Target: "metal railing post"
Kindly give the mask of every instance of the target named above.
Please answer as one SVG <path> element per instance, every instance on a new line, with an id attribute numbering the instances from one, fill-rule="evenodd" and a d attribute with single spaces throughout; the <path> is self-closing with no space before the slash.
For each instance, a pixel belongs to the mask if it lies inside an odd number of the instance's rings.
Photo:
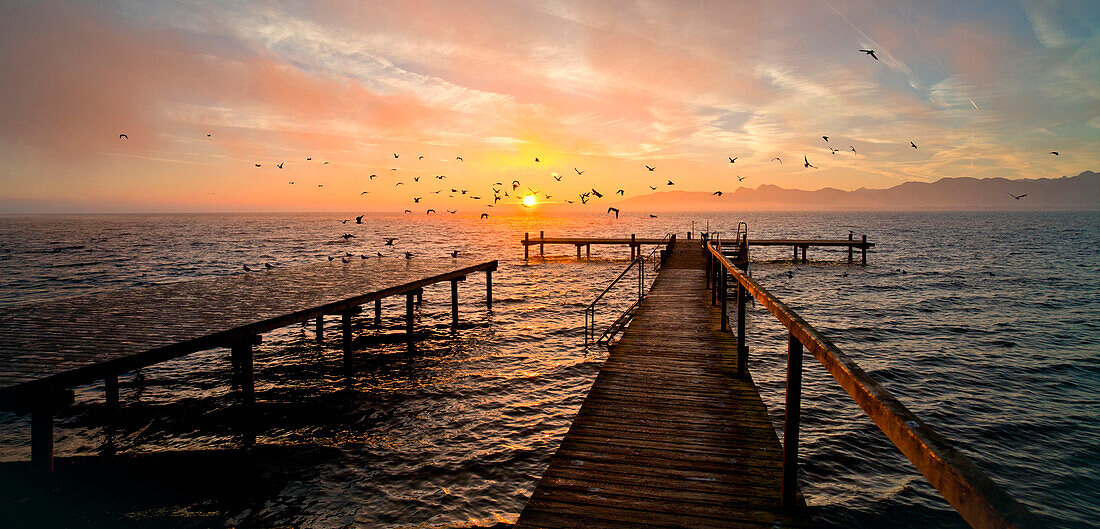
<path id="1" fill-rule="evenodd" d="M 794 334 L 788 332 L 788 354 L 786 388 L 785 416 L 783 438 L 783 466 L 781 488 L 781 504 L 783 508 L 788 509 L 795 507 L 797 494 L 798 450 L 802 369 L 803 345 Z"/>
<path id="2" fill-rule="evenodd" d="M 747 369 L 747 354 L 748 350 L 745 336 L 746 318 L 745 311 L 748 292 L 738 280 L 737 289 L 737 360 L 738 378 L 743 379 L 746 377 Z"/>

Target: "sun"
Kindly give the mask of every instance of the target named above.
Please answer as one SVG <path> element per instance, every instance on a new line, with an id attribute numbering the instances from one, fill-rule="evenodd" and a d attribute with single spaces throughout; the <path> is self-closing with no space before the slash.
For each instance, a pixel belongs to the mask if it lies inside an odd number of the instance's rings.
<path id="1" fill-rule="evenodd" d="M 526 207 L 532 207 L 537 204 L 536 196 L 532 194 L 533 195 L 527 195 L 523 197 L 523 205 Z"/>

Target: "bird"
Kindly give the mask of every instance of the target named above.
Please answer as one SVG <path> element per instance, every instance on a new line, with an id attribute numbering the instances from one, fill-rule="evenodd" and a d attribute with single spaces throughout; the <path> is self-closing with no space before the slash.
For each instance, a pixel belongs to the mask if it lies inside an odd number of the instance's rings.
<path id="1" fill-rule="evenodd" d="M 394 158 L 397 159 L 399 158 L 399 154 L 395 153 L 393 153 Z"/>
<path id="2" fill-rule="evenodd" d="M 771 160 L 777 161 L 781 164 L 782 164 L 782 160 L 778 157 L 776 157 Z"/>
<path id="3" fill-rule="evenodd" d="M 588 195 L 584 194 L 580 194 L 579 197 L 580 199 L 582 204 L 586 204 L 588 200 Z"/>
<path id="4" fill-rule="evenodd" d="M 666 185 L 671 186 L 675 185 L 674 184 L 674 182 L 670 180 L 668 180 Z"/>
<path id="5" fill-rule="evenodd" d="M 620 213 L 619 209 L 613 207 L 609 207 L 607 211 L 607 213 L 615 212 L 615 217 L 618 218 Z"/>
<path id="6" fill-rule="evenodd" d="M 401 185 L 403 185 L 403 182 L 397 182 L 395 185 L 395 187 Z"/>
<path id="7" fill-rule="evenodd" d="M 276 166 L 280 169 L 282 169 L 285 162 L 281 162 Z"/>
<path id="8" fill-rule="evenodd" d="M 1008 193 L 1013 198 L 1017 200 L 1019 200 L 1022 198 L 1027 196 L 1028 195 L 1027 193 L 1019 195 L 1014 195 L 1011 193 L 1005 192 Z"/>
<path id="9" fill-rule="evenodd" d="M 854 153 L 858 154 L 855 148 L 853 148 L 855 147 L 850 145 L 850 150 Z"/>
<path id="10" fill-rule="evenodd" d="M 869 55 L 870 56 L 876 60 L 879 60 L 875 53 L 875 50 L 869 49 L 860 49 L 859 51 Z"/>
<path id="11" fill-rule="evenodd" d="M 512 184 L 513 190 L 514 191 L 518 188 L 520 184 L 518 180 L 513 180 Z"/>
<path id="12" fill-rule="evenodd" d="M 362 224 L 362 220 L 364 216 L 365 215 L 361 215 L 355 217 L 356 224 Z"/>
<path id="13" fill-rule="evenodd" d="M 420 178 L 421 177 L 414 177 L 414 182 L 418 182 Z"/>
<path id="14" fill-rule="evenodd" d="M 383 237 L 382 239 L 386 241 L 385 245 L 388 246 L 392 246 L 395 244 L 393 244 L 396 239 L 395 237 Z"/>
<path id="15" fill-rule="evenodd" d="M 553 177 L 556 181 L 561 181 L 562 176 L 554 174 Z"/>
<path id="16" fill-rule="evenodd" d="M 255 164 L 254 163 L 255 167 L 261 167 L 261 164 L 257 164 L 259 163 Z"/>
<path id="17" fill-rule="evenodd" d="M 412 259 L 413 255 L 410 251 L 405 251 L 405 256 L 406 260 L 408 260 Z"/>
<path id="18" fill-rule="evenodd" d="M 728 157 L 729 161 L 729 163 L 733 164 L 739 157 Z"/>
<path id="19" fill-rule="evenodd" d="M 349 234 L 345 234 L 341 236 L 347 241 L 351 238 L 355 238 L 355 235 Z"/>
<path id="20" fill-rule="evenodd" d="M 361 196 L 369 193 L 369 191 L 362 191 L 361 194 Z"/>
<path id="21" fill-rule="evenodd" d="M 311 161 L 312 159 L 311 157 L 307 157 L 306 159 L 307 161 Z"/>
<path id="22" fill-rule="evenodd" d="M 289 181 L 289 184 L 293 185 L 295 182 L 293 181 Z"/>
<path id="23" fill-rule="evenodd" d="M 585 171 L 582 171 L 576 168 L 574 168 L 575 172 L 579 175 L 583 175 Z"/>
<path id="24" fill-rule="evenodd" d="M 244 271 L 249 272 L 254 271 L 246 265 L 243 265 L 243 267 Z"/>
<path id="25" fill-rule="evenodd" d="M 421 197 L 413 197 L 414 203 L 419 203 L 419 201 L 423 198 Z"/>
<path id="26" fill-rule="evenodd" d="M 1059 156 L 1059 152 L 1057 151 L 1050 151 L 1049 154 L 1052 155 Z"/>
<path id="27" fill-rule="evenodd" d="M 657 215 L 651 214 L 649 214 L 649 217 L 652 218 L 657 218 Z"/>
<path id="28" fill-rule="evenodd" d="M 823 135 L 822 137 L 825 142 L 827 143 L 829 142 L 828 137 L 828 136 Z"/>
<path id="29" fill-rule="evenodd" d="M 434 177 L 439 180 L 445 179 L 447 177 L 444 175 L 438 175 Z"/>
<path id="30" fill-rule="evenodd" d="M 712 195 L 716 196 L 720 196 L 719 197 L 723 195 L 723 192 L 719 190 L 712 193 Z"/>
<path id="31" fill-rule="evenodd" d="M 459 253 L 459 250 L 453 250 L 451 253 L 451 257 L 453 258 L 457 258 Z"/>
<path id="32" fill-rule="evenodd" d="M 274 266 L 269 263 L 264 263 L 265 269 L 270 270 L 274 268 Z"/>
<path id="33" fill-rule="evenodd" d="M 336 258 L 332 256 L 327 256 L 329 262 L 330 260 L 330 262 L 334 260 Z"/>
<path id="34" fill-rule="evenodd" d="M 362 260 L 368 259 L 368 256 L 364 255 L 366 254 L 361 254 L 360 256 Z"/>
<path id="35" fill-rule="evenodd" d="M 351 219 L 343 219 L 341 220 L 342 224 L 346 224 Z"/>
<path id="36" fill-rule="evenodd" d="M 574 204 L 574 201 L 570 200 L 566 199 L 568 200 L 565 200 L 565 202 L 570 204 Z"/>
<path id="37" fill-rule="evenodd" d="M 744 180 L 746 178 L 741 176 L 735 175 L 737 178 L 739 182 Z"/>
<path id="38" fill-rule="evenodd" d="M 348 261 L 345 256 L 344 258 L 342 255 L 341 260 L 345 264 L 349 262 Z"/>
<path id="39" fill-rule="evenodd" d="M 377 256 L 379 257 L 383 257 L 383 255 L 380 251 L 376 251 Z"/>
<path id="40" fill-rule="evenodd" d="M 482 213 L 480 217 L 480 219 L 485 219 L 489 218 L 489 214 L 487 213 Z"/>
<path id="41" fill-rule="evenodd" d="M 458 211 L 456 210 L 448 210 L 446 211 L 450 214 L 454 214 Z"/>
<path id="42" fill-rule="evenodd" d="M 793 272 L 789 270 L 787 272 L 788 278 L 793 278 Z"/>
<path id="43" fill-rule="evenodd" d="M 432 209 L 428 209 L 426 212 L 426 214 L 436 213 L 436 210 Z"/>
<path id="44" fill-rule="evenodd" d="M 411 213 L 413 212 L 409 209 L 405 209 L 404 212 L 405 213 Z"/>
<path id="45" fill-rule="evenodd" d="M 207 132 L 206 137 L 211 137 L 211 135 L 212 134 L 208 133 Z"/>
<path id="46" fill-rule="evenodd" d="M 420 160 L 424 159 L 424 156 L 422 155 L 421 154 L 418 158 L 418 160 Z"/>
<path id="47" fill-rule="evenodd" d="M 329 165 L 330 162 L 329 161 L 325 161 L 324 160 L 323 165 Z"/>
<path id="48" fill-rule="evenodd" d="M 650 186 L 648 187 L 652 190 L 656 190 L 658 188 L 655 186 Z"/>
<path id="49" fill-rule="evenodd" d="M 836 151 L 837 153 L 839 149 L 834 149 L 836 148 L 829 147 L 831 154 L 835 155 Z"/>
<path id="50" fill-rule="evenodd" d="M 650 167 L 652 166 L 645 165 L 646 168 L 650 171 L 654 171 L 655 169 L 655 167 Z"/>
<path id="51" fill-rule="evenodd" d="M 128 135 L 124 133 L 120 133 L 119 135 L 119 139 L 128 139 Z"/>
<path id="52" fill-rule="evenodd" d="M 324 187 L 324 184 L 318 184 L 318 186 L 316 187 L 320 188 Z"/>
<path id="53" fill-rule="evenodd" d="M 603 196 L 603 195 L 593 188 L 591 192 L 596 198 L 602 198 Z"/>
<path id="54" fill-rule="evenodd" d="M 913 141 L 910 141 L 910 144 L 912 148 L 917 149 L 917 147 Z"/>
<path id="55" fill-rule="evenodd" d="M 377 175 L 376 174 L 372 174 L 370 175 L 369 176 L 370 181 L 371 180 L 375 179 Z"/>
<path id="56" fill-rule="evenodd" d="M 818 168 L 809 163 L 807 158 L 804 154 L 804 167 L 807 168 Z"/>
<path id="57" fill-rule="evenodd" d="M 624 194 L 624 190 L 622 189 L 618 189 L 620 190 L 617 190 L 616 194 L 623 196 L 625 196 Z"/>
<path id="58" fill-rule="evenodd" d="M 540 161 L 538 157 L 535 157 L 534 160 L 537 163 L 541 162 Z"/>

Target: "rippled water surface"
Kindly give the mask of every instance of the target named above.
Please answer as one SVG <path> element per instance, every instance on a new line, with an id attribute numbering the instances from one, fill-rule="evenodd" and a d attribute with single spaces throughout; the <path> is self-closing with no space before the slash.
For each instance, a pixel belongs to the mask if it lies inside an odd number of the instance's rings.
<path id="1" fill-rule="evenodd" d="M 1052 526 L 1091 527 L 1100 517 L 1100 217 L 1097 213 L 755 213 L 743 215 L 554 218 L 536 215 L 486 220 L 369 215 L 361 225 L 339 223 L 340 214 L 0 217 L 0 306 L 242 272 L 242 265 L 287 267 L 349 253 L 393 260 L 406 251 L 445 263 L 452 248 L 466 256 L 498 260 L 492 313 L 484 305 L 484 276 L 477 273 L 460 286 L 462 329 L 449 333 L 449 285 L 427 288 L 416 326 L 428 333 L 411 351 L 402 340 L 403 299 L 386 300 L 382 330 L 357 320 L 364 362 L 352 378 L 345 375 L 335 332 L 320 346 L 309 329 L 297 325 L 265 335 L 256 357 L 257 410 L 255 447 L 243 453 L 242 418 L 230 386 L 227 351 L 213 349 L 122 376 L 122 410 L 113 416 L 103 407 L 101 386 L 78 387 L 75 403 L 58 416 L 55 435 L 60 468 L 72 468 L 70 480 L 96 491 L 87 499 L 67 504 L 67 523 L 165 527 L 241 526 L 368 527 L 456 527 L 514 521 L 578 408 L 607 353 L 583 348 L 583 308 L 625 265 L 627 249 L 594 247 L 592 261 L 576 261 L 573 247 L 547 247 L 548 257 L 524 263 L 518 242 L 526 231 L 546 230 L 548 236 L 683 235 L 692 228 L 729 232 L 743 219 L 754 237 L 846 237 L 850 229 L 876 243 L 866 268 L 845 264 L 846 252 L 810 248 L 808 264 L 791 264 L 787 248 L 755 249 L 752 275 L 822 331 L 944 437 L 953 440 L 972 460 Z M 803 492 L 820 524 L 827 527 L 962 527 L 966 526 L 817 363 L 807 360 L 802 422 Z M 762 307 L 752 307 L 749 321 L 750 367 L 777 426 L 781 426 L 786 334 Z M 0 468 L 30 458 L 27 417 L 3 412 L 0 422 Z M 606 323 L 629 298 L 632 288 L 618 288 L 600 315 Z M 383 246 L 382 236 L 398 237 L 394 247 Z"/>

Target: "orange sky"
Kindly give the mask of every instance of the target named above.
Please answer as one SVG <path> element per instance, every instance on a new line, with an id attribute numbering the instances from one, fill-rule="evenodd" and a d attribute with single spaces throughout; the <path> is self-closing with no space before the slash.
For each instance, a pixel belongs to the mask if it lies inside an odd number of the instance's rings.
<path id="1" fill-rule="evenodd" d="M 0 211 L 401 211 L 405 208 L 456 209 L 471 215 L 490 210 L 495 187 L 514 204 L 513 179 L 539 192 L 540 200 L 559 203 L 591 188 L 631 196 L 670 188 L 703 191 L 769 184 L 803 189 L 877 187 L 956 176 L 1056 177 L 1096 168 L 1100 133 L 1100 22 L 1095 3 L 925 2 L 864 3 L 809 0 L 786 2 L 467 2 L 327 2 L 293 5 L 146 2 L 38 3 L 8 7 L 0 26 Z M 878 62 L 858 49 L 875 48 Z M 819 169 L 803 168 L 803 155 Z"/>

